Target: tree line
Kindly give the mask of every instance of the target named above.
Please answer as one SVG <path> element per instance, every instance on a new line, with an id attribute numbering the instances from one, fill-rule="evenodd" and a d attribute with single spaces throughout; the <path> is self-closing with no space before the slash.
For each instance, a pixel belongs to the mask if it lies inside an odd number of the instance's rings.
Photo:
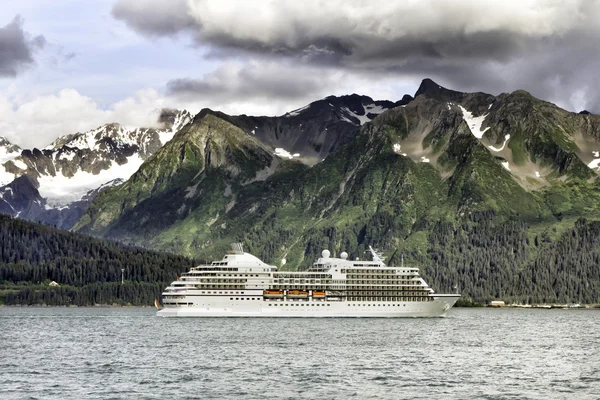
<path id="1" fill-rule="evenodd" d="M 128 246 L 111 240 L 95 238 L 17 219 L 0 214 L 0 301 L 8 305 L 21 304 L 76 305 L 114 304 L 151 305 L 167 284 L 194 265 L 194 261 L 185 257 Z M 51 281 L 58 283 L 58 287 L 48 286 Z M 123 276 L 126 283 L 120 284 Z"/>

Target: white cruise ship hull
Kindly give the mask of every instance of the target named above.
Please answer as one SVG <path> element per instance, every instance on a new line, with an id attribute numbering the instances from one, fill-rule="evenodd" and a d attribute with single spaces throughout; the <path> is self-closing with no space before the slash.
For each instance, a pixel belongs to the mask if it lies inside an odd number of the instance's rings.
<path id="1" fill-rule="evenodd" d="M 158 311 L 156 316 L 167 317 L 331 317 L 345 317 L 352 318 L 361 317 L 392 318 L 411 317 L 415 318 L 426 317 L 443 317 L 459 298 L 458 295 L 432 295 L 434 301 L 420 302 L 363 302 L 341 301 L 268 301 L 262 300 L 232 301 L 227 298 L 205 298 L 202 305 L 194 305 L 178 307 L 167 307 Z"/>

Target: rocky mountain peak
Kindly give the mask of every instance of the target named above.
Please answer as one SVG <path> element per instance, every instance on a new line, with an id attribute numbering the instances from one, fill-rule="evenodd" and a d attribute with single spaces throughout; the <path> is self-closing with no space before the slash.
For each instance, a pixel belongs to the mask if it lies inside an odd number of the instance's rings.
<path id="1" fill-rule="evenodd" d="M 193 118 L 192 114 L 189 111 L 185 110 L 172 109 L 168 108 L 162 108 L 159 115 L 158 121 L 161 125 L 161 129 L 166 130 L 175 131 L 175 132 L 182 128 L 186 124 L 190 122 Z"/>
<path id="2" fill-rule="evenodd" d="M 18 146 L 13 144 L 7 139 L 1 136 L 0 137 L 0 164 L 10 160 L 18 156 L 21 152 L 21 148 Z"/>
<path id="3" fill-rule="evenodd" d="M 464 93 L 444 88 L 440 85 L 432 80 L 433 79 L 425 78 L 421 83 L 414 97 L 416 98 L 420 95 L 424 95 L 430 98 L 442 101 L 460 101 L 465 95 Z"/>

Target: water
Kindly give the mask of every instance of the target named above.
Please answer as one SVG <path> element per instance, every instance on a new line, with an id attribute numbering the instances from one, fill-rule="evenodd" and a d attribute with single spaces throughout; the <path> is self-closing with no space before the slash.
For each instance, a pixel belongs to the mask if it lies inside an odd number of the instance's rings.
<path id="1" fill-rule="evenodd" d="M 511 399 L 600 398 L 600 311 L 586 310 L 459 309 L 453 309 L 446 319 L 166 319 L 155 317 L 153 309 L 115 308 L 0 308 L 0 399 L 163 399 L 167 398 L 238 399 L 286 398 L 293 399 L 430 399 Z"/>

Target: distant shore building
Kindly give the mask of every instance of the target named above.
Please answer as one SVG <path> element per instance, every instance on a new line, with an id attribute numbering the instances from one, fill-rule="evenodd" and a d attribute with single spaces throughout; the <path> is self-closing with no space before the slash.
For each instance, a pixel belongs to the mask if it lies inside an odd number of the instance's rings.
<path id="1" fill-rule="evenodd" d="M 49 283 L 49 286 L 54 287 L 58 287 L 60 286 L 57 282 L 53 281 Z"/>
<path id="2" fill-rule="evenodd" d="M 495 307 L 503 307 L 505 306 L 505 302 L 500 300 L 490 301 L 490 306 Z"/>

